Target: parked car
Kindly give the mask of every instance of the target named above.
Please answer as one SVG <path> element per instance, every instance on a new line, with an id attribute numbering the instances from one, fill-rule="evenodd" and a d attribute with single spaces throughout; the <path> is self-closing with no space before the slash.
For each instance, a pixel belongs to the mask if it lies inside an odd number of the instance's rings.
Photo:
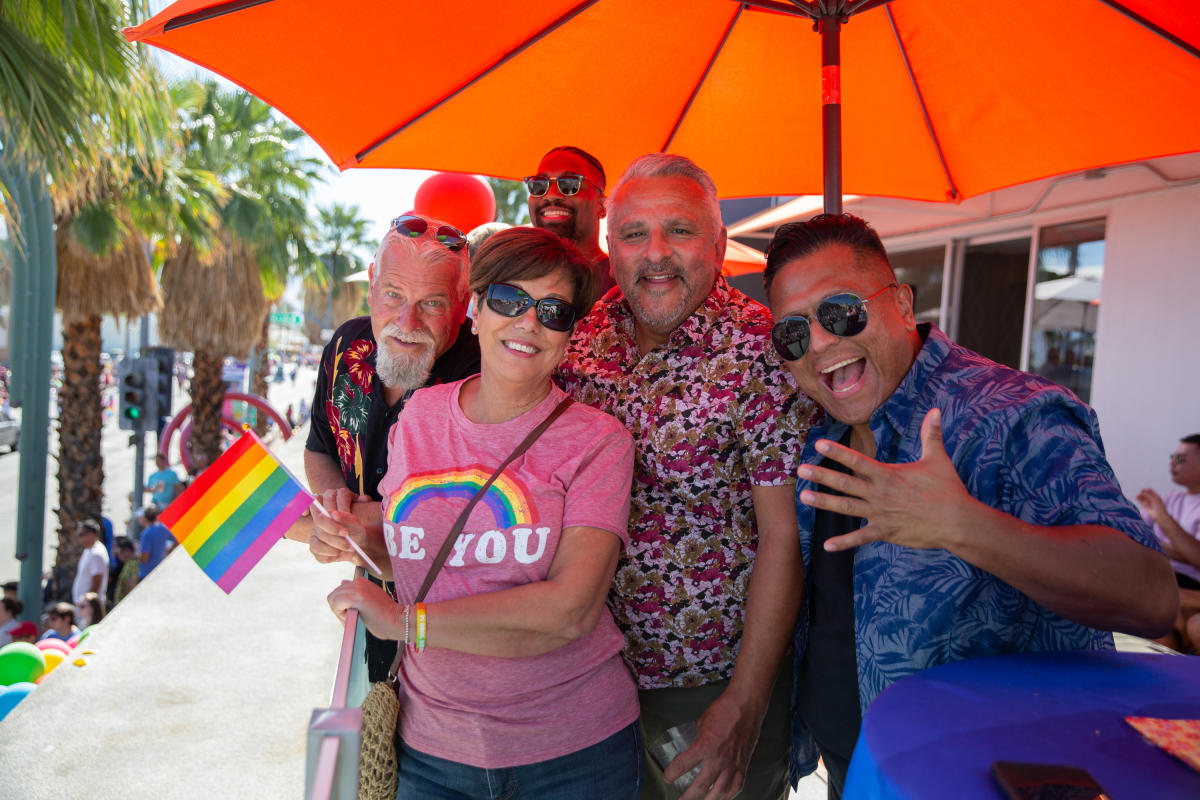
<path id="1" fill-rule="evenodd" d="M 9 418 L 0 418 L 0 446 L 7 446 L 10 452 L 17 451 L 19 446 L 20 428 L 20 421 Z"/>

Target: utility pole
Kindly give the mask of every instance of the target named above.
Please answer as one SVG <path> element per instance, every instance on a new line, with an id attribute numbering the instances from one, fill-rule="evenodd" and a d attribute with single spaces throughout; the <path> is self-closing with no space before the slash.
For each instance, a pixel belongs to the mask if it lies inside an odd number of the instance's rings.
<path id="1" fill-rule="evenodd" d="M 19 598 L 30 615 L 36 614 L 43 604 L 42 578 L 44 565 L 46 469 L 49 433 L 49 403 L 51 335 L 56 287 L 56 263 L 51 206 L 46 174 L 36 166 L 7 151 L 0 160 L 0 172 L 20 213 L 20 227 L 14 232 L 21 243 L 14 249 L 11 330 L 13 372 L 11 384 L 11 404 L 21 408 L 20 465 L 17 493 L 16 558 L 20 563 Z"/>

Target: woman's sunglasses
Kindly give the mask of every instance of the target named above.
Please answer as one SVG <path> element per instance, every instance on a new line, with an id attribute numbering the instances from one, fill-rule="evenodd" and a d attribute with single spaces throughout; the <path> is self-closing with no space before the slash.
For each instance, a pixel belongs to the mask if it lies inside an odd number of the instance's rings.
<path id="1" fill-rule="evenodd" d="M 403 215 L 394 219 L 391 224 L 391 230 L 407 235 L 412 238 L 417 238 L 424 234 L 430 227 L 430 222 L 423 217 L 412 215 Z M 452 226 L 443 224 L 437 227 L 434 233 L 437 241 L 452 251 L 457 251 L 466 246 L 467 240 L 463 232 Z"/>
<path id="2" fill-rule="evenodd" d="M 843 338 L 854 336 L 862 332 L 867 325 L 868 319 L 865 303 L 888 289 L 898 288 L 898 283 L 891 283 L 864 299 L 852 293 L 843 293 L 831 296 L 820 303 L 816 311 L 816 319 L 823 329 L 836 336 Z M 788 316 L 775 323 L 772 329 L 772 342 L 779 355 L 786 361 L 798 360 L 807 353 L 811 340 L 810 318 L 803 316 Z"/>
<path id="3" fill-rule="evenodd" d="M 535 301 L 532 297 L 519 287 L 504 283 L 493 283 L 486 289 L 485 302 L 492 311 L 507 317 L 518 317 L 526 312 L 530 307 L 534 307 L 537 320 L 541 325 L 550 330 L 562 332 L 569 331 L 575 320 L 576 314 L 574 306 L 568 301 L 556 298 L 545 298 Z"/>
<path id="4" fill-rule="evenodd" d="M 551 182 L 556 183 L 559 193 L 563 196 L 573 196 L 579 192 L 584 182 L 588 183 L 595 187 L 598 193 L 602 194 L 604 190 L 581 174 L 567 173 L 556 177 L 551 177 L 538 175 L 524 178 L 524 182 L 531 196 L 540 198 L 548 193 Z"/>

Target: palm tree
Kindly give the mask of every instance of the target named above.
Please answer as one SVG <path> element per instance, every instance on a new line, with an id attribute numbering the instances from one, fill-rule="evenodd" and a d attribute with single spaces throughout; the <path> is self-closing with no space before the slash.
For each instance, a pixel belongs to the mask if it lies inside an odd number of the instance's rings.
<path id="1" fill-rule="evenodd" d="M 361 216 L 359 206 L 334 202 L 326 207 L 319 207 L 315 238 L 316 248 L 320 253 L 320 267 L 304 276 L 306 331 L 310 341 L 315 344 L 323 344 L 322 328 L 334 329 L 337 323 L 357 314 L 361 308 L 365 293 L 362 284 L 345 282 L 348 276 L 365 268 L 364 260 L 354 251 L 374 245 L 368 233 L 370 221 Z"/>
<path id="2" fill-rule="evenodd" d="M 30 3 L 19 0 L 0 5 L 0 83 L 0 128 L 17 135 L 6 137 L 7 156 L 17 153 L 53 176 L 54 250 L 57 264 L 56 305 L 62 313 L 64 369 L 58 428 L 59 529 L 55 573 L 70 572 L 79 552 L 73 533 L 79 521 L 100 517 L 104 476 L 100 442 L 100 322 L 103 315 L 137 316 L 155 309 L 162 303 L 135 217 L 145 217 L 134 209 L 146 205 L 147 185 L 165 174 L 163 159 L 168 144 L 166 95 L 155 74 L 118 32 L 128 21 L 124 4 L 114 0 L 87 4 L 68 2 Z M 5 205 L 6 193 L 0 192 L 5 217 L 21 210 Z M 41 268 L 18 261 L 17 269 Z"/>
<path id="3" fill-rule="evenodd" d="M 220 368 L 225 355 L 246 358 L 257 342 L 264 341 L 270 297 L 279 297 L 291 271 L 311 268 L 315 259 L 308 245 L 309 228 L 305 199 L 320 170 L 320 161 L 300 156 L 295 146 L 304 133 L 272 115 L 269 107 L 246 93 L 221 91 L 214 82 L 192 82 L 172 91 L 181 110 L 186 164 L 215 173 L 230 194 L 219 210 L 218 244 L 206 252 L 201 243 L 182 235 L 163 264 L 162 279 L 165 306 L 159 330 L 165 343 L 194 352 L 194 375 L 191 387 L 194 426 L 191 452 L 211 463 L 220 452 L 223 385 Z"/>
<path id="4" fill-rule="evenodd" d="M 126 11 L 146 12 L 146 3 L 109 0 L 80 3 L 73 0 L 8 0 L 0 4 L 0 130 L 7 158 L 17 153 L 58 181 L 70 186 L 76 202 L 86 202 L 104 188 L 80 177 L 92 169 L 102 174 L 120 169 L 132 152 L 146 150 L 160 135 L 155 115 L 141 115 L 137 107 L 158 89 L 153 82 L 143 80 L 137 52 L 119 33 L 129 21 Z M 7 192 L 0 192 L 0 213 L 11 223 L 14 211 Z M 115 134 L 131 147 L 124 153 L 112 147 Z M 65 199 L 60 187 L 59 202 Z"/>

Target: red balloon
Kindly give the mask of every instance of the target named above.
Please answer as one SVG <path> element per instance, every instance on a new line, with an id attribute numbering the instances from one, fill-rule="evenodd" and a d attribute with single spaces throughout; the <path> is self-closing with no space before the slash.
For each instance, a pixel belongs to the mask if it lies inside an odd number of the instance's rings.
<path id="1" fill-rule="evenodd" d="M 475 176 L 461 173 L 442 172 L 434 174 L 423 182 L 417 190 L 414 202 L 414 214 L 443 220 L 465 232 L 485 223 L 494 221 L 496 212 L 495 198 L 489 184 Z"/>

